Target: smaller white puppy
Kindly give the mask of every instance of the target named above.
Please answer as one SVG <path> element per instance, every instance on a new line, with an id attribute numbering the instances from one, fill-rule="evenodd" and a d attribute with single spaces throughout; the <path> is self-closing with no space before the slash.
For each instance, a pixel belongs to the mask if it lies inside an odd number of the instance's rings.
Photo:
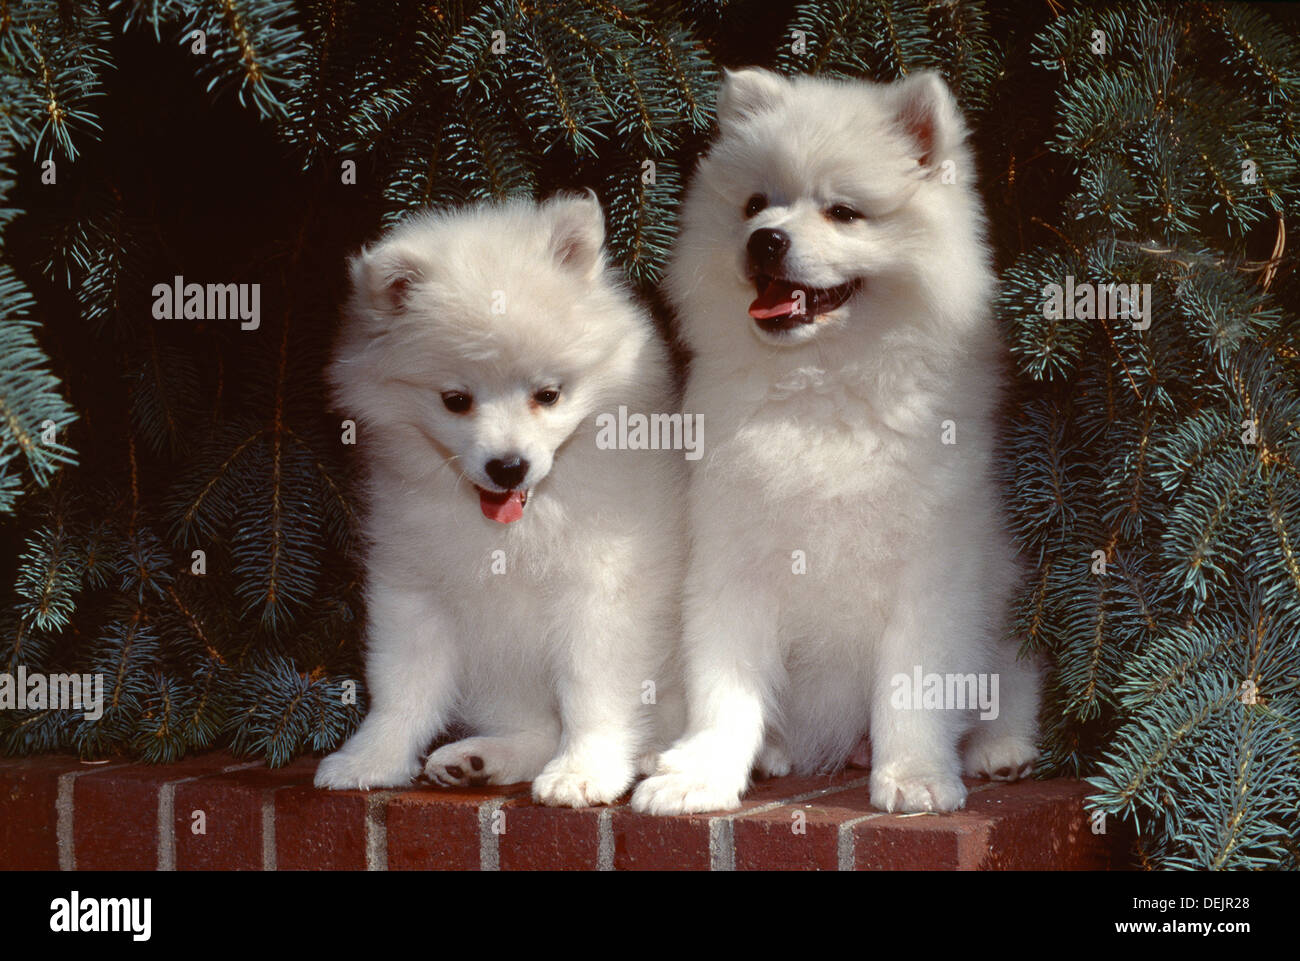
<path id="1" fill-rule="evenodd" d="M 639 758 L 671 738 L 681 722 L 663 679 L 677 626 L 683 538 L 678 515 L 683 456 L 672 451 L 599 449 L 596 417 L 620 408 L 648 413 L 675 411 L 667 352 L 645 312 L 636 307 L 603 262 L 603 215 L 594 195 L 561 197 L 540 206 L 523 201 L 416 217 L 352 260 L 353 291 L 340 344 L 329 372 L 338 409 L 357 421 L 369 475 L 366 535 L 368 716 L 347 744 L 320 763 L 314 783 L 323 788 L 369 788 L 404 785 L 420 772 L 420 753 L 454 722 L 475 734 L 432 752 L 423 769 L 438 784 L 533 782 L 533 797 L 546 804 L 578 806 L 612 802 L 630 786 Z"/>

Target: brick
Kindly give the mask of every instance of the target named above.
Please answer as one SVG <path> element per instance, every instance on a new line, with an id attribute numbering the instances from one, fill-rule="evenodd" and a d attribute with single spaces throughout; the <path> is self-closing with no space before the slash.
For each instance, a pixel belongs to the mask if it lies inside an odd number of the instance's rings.
<path id="1" fill-rule="evenodd" d="M 261 870 L 264 865 L 263 834 L 263 811 L 279 788 L 310 783 L 317 762 L 308 758 L 282 768 L 270 769 L 263 766 L 214 775 L 176 786 L 173 804 L 173 826 L 175 842 L 175 867 L 179 870 Z M 194 834 L 194 811 L 204 812 L 205 834 Z M 275 866 L 275 853 L 274 849 L 270 853 L 271 866 Z"/>
<path id="2" fill-rule="evenodd" d="M 710 869 L 710 815 L 687 815 L 661 818 L 638 813 L 628 809 L 616 809 L 612 816 L 612 829 L 614 837 L 614 865 L 616 870 L 683 870 L 706 871 Z"/>
<path id="3" fill-rule="evenodd" d="M 903 869 L 985 870 L 992 869 L 1094 869 L 1116 865 L 1117 839 L 1092 835 L 1082 803 L 1090 788 L 1081 782 L 1064 780 L 1040 782 L 1031 780 L 1013 784 L 967 781 L 972 790 L 965 810 L 951 814 L 902 817 L 895 815 L 873 818 L 852 827 L 856 870 Z"/>
<path id="4" fill-rule="evenodd" d="M 388 802 L 386 812 L 386 839 L 389 870 L 480 870 L 481 852 L 479 809 L 484 803 L 507 800 L 528 794 L 528 785 L 512 785 L 465 789 L 428 787 L 400 793 Z M 505 824 L 507 835 L 512 828 L 512 814 L 507 813 Z"/>
<path id="5" fill-rule="evenodd" d="M 1084 806 L 1085 799 L 1094 789 L 1083 781 L 1059 779 L 1047 781 L 1024 781 L 973 796 L 969 805 L 973 811 L 987 816 L 993 822 L 981 868 L 997 870 L 1099 870 L 1118 867 L 1126 847 L 1127 833 L 1115 818 L 1110 820 L 1111 836 L 1093 834 L 1089 815 Z"/>
<path id="6" fill-rule="evenodd" d="M 982 867 L 993 822 L 981 809 L 980 798 L 991 791 L 1007 790 L 1007 785 L 968 777 L 964 780 L 969 792 L 966 809 L 943 814 L 935 813 L 891 814 L 876 811 L 861 820 L 842 825 L 840 829 L 841 843 L 841 868 L 855 870 L 973 870 Z"/>
<path id="7" fill-rule="evenodd" d="M 216 752 L 165 765 L 132 764 L 88 773 L 76 779 L 73 795 L 73 820 L 76 866 L 80 870 L 152 870 L 158 867 L 158 805 L 160 788 L 166 783 L 213 774 L 236 762 L 228 753 Z"/>
<path id="8" fill-rule="evenodd" d="M 318 762 L 307 758 L 275 771 L 216 752 L 163 767 L 135 764 L 87 765 L 67 756 L 0 760 L 0 868 L 54 869 L 73 860 L 78 868 L 152 868 L 161 865 L 185 869 L 418 869 L 589 870 L 601 867 L 648 870 L 725 868 L 774 870 L 899 869 L 997 870 L 1096 869 L 1124 867 L 1131 849 L 1131 832 L 1113 820 L 1109 835 L 1093 835 L 1084 802 L 1091 789 L 1082 782 L 1063 780 L 1001 784 L 971 780 L 967 809 L 946 815 L 893 816 L 871 809 L 864 773 L 855 769 L 833 777 L 788 778 L 756 784 L 738 812 L 659 818 L 636 814 L 625 805 L 579 810 L 533 806 L 526 785 L 460 791 L 425 787 L 399 792 L 324 792 L 310 784 Z M 76 844 L 60 851 L 58 807 L 61 778 L 68 801 L 61 832 Z M 479 827 L 497 811 L 504 817 L 505 833 L 484 835 Z M 174 802 L 166 836 L 159 838 L 160 797 Z M 206 832 L 197 836 L 191 829 L 194 810 L 204 811 Z M 805 830 L 792 831 L 797 814 Z"/>
<path id="9" fill-rule="evenodd" d="M 366 824 L 369 791 L 334 791 L 315 788 L 308 779 L 307 783 L 285 787 L 274 793 L 276 865 L 278 870 L 362 870 L 366 868 Z"/>
<path id="10" fill-rule="evenodd" d="M 611 815 L 614 840 L 614 865 L 617 870 L 711 870 L 712 864 L 710 845 L 711 821 L 729 816 L 737 825 L 742 817 L 757 808 L 831 786 L 837 786 L 862 777 L 864 772 L 853 770 L 831 776 L 794 777 L 757 781 L 745 797 L 739 811 L 665 817 L 641 814 L 628 808 L 616 808 Z"/>
<path id="11" fill-rule="evenodd" d="M 987 817 L 967 811 L 944 814 L 890 815 L 871 806 L 869 785 L 862 783 L 738 819 L 734 827 L 735 861 L 736 870 L 835 870 L 847 867 L 872 870 L 909 869 L 971 869 L 979 867 L 992 821 Z M 966 779 L 972 799 L 995 786 L 986 781 Z M 867 780 L 861 771 L 852 771 L 859 781 Z"/>
<path id="12" fill-rule="evenodd" d="M 872 808 L 866 787 L 845 790 L 741 818 L 734 823 L 735 867 L 742 870 L 836 870 L 843 854 L 852 854 L 852 865 L 859 869 L 1046 869 L 1070 867 L 1092 869 L 1111 865 L 1115 843 L 1091 835 L 1081 804 L 1088 788 L 1076 781 L 1030 782 L 1006 785 L 968 779 L 971 792 L 966 810 L 944 815 L 889 815 Z M 852 847 L 842 852 L 843 834 L 852 835 Z M 799 823 L 803 833 L 792 830 Z"/>
<path id="13" fill-rule="evenodd" d="M 881 815 L 847 827 L 853 838 L 852 870 L 973 870 L 979 867 L 986 849 L 989 826 L 987 819 L 971 816 L 963 811 L 946 814 Z"/>
<path id="14" fill-rule="evenodd" d="M 59 866 L 59 845 L 57 833 L 58 778 L 67 773 L 94 770 L 101 765 L 84 763 L 74 757 L 60 756 L 0 759 L 0 870 L 57 870 Z"/>
<path id="15" fill-rule="evenodd" d="M 840 824 L 877 813 L 870 803 L 868 790 L 849 788 L 802 802 L 784 805 L 775 809 L 738 818 L 733 826 L 735 870 L 839 870 Z M 795 833 L 796 825 L 803 833 Z"/>
<path id="16" fill-rule="evenodd" d="M 502 870 L 594 870 L 598 867 L 599 847 L 599 823 L 604 807 L 582 809 L 554 808 L 533 804 L 527 797 L 507 801 L 502 808 L 505 813 L 505 831 L 499 838 L 499 865 Z"/>

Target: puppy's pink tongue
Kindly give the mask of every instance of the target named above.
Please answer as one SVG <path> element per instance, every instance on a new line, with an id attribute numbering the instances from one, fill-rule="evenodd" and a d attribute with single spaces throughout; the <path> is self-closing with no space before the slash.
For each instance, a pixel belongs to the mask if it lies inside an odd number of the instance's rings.
<path id="1" fill-rule="evenodd" d="M 795 296 L 796 287 L 788 282 L 774 279 L 769 282 L 765 288 L 747 309 L 750 316 L 757 319 L 763 319 L 793 314 L 799 308 Z"/>
<path id="2" fill-rule="evenodd" d="M 500 494 L 488 492 L 480 489 L 480 505 L 482 513 L 489 519 L 502 523 L 511 523 L 522 518 L 523 508 L 522 492 L 517 489 Z"/>

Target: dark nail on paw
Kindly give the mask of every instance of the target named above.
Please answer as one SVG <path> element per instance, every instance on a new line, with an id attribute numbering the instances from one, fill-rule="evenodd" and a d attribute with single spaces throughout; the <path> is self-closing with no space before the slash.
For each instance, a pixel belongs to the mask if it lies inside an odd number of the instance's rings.
<path id="1" fill-rule="evenodd" d="M 452 765 L 454 766 L 447 766 L 446 769 L 447 773 L 452 777 L 458 779 L 464 776 L 461 767 Z"/>
<path id="2" fill-rule="evenodd" d="M 482 758 L 478 756 L 469 756 L 469 762 L 472 768 L 476 771 L 482 770 L 484 766 L 484 763 Z"/>
<path id="3" fill-rule="evenodd" d="M 1011 773 L 1011 769 L 1008 767 L 1001 767 L 995 773 L 995 777 L 1004 778 L 1010 777 Z"/>

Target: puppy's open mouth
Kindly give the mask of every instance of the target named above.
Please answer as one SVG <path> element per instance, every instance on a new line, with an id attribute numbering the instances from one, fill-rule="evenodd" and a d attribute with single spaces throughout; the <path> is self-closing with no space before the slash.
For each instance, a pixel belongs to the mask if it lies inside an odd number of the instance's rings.
<path id="1" fill-rule="evenodd" d="M 760 328 L 773 333 L 792 329 L 802 324 L 812 323 L 819 315 L 828 313 L 843 305 L 862 286 L 859 278 L 830 288 L 815 288 L 788 279 L 759 274 L 753 278 L 757 294 L 748 311 Z"/>
<path id="2" fill-rule="evenodd" d="M 501 492 L 489 491 L 475 485 L 480 497 L 480 507 L 484 516 L 491 520 L 508 524 L 520 519 L 528 499 L 528 490 L 513 489 Z"/>

